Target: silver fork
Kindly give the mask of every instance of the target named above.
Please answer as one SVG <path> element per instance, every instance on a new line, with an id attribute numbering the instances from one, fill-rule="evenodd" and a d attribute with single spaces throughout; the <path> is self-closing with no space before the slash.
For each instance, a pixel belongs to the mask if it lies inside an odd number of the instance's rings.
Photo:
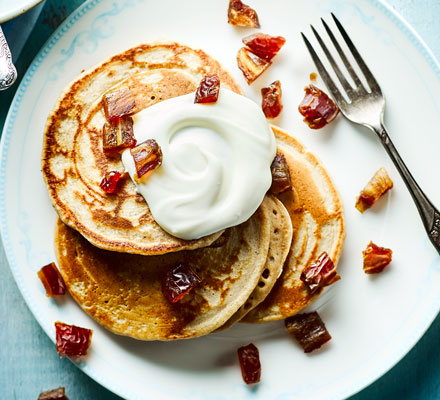
<path id="1" fill-rule="evenodd" d="M 391 158 L 404 181 L 416 205 L 430 240 L 440 254 L 440 214 L 420 188 L 401 158 L 388 135 L 383 123 L 383 118 L 385 106 L 385 100 L 380 87 L 370 70 L 363 60 L 356 48 L 338 19 L 331 13 L 336 25 L 364 76 L 369 87 L 370 91 L 367 90 L 359 78 L 326 22 L 322 18 L 321 20 L 328 35 L 354 83 L 354 87 L 347 81 L 324 42 L 313 26 L 311 28 L 346 94 L 349 101 L 345 99 L 322 63 L 309 41 L 303 33 L 301 34 L 319 73 L 340 110 L 345 117 L 354 123 L 364 125 L 376 133 Z"/>

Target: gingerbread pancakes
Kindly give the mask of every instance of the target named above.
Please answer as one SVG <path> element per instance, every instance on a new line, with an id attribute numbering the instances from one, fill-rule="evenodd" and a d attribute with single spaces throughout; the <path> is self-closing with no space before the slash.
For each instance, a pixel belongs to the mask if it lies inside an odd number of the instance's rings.
<path id="1" fill-rule="evenodd" d="M 63 222 L 78 231 L 94 245 L 108 250 L 147 255 L 164 253 L 207 246 L 218 238 L 221 232 L 196 240 L 181 240 L 167 233 L 157 225 L 144 199 L 136 193 L 134 184 L 128 179 L 123 179 L 119 192 L 109 196 L 98 186 L 107 172 L 124 170 L 120 158 L 103 154 L 102 131 L 105 120 L 102 102 L 103 95 L 121 87 L 128 87 L 134 99 L 133 114 L 161 100 L 194 92 L 201 78 L 206 75 L 216 74 L 227 88 L 240 92 L 239 88 L 227 72 L 222 69 L 219 63 L 200 50 L 196 50 L 174 43 L 163 43 L 137 46 L 117 55 L 84 73 L 70 85 L 62 95 L 48 119 L 44 140 L 42 159 L 42 170 L 52 203 Z"/>
<path id="2" fill-rule="evenodd" d="M 295 139 L 277 127 L 270 129 L 260 108 L 249 100 L 225 89 L 241 94 L 241 90 L 217 62 L 203 52 L 173 42 L 138 46 L 117 55 L 84 73 L 65 90 L 48 120 L 44 139 L 42 170 L 53 205 L 59 216 L 55 237 L 55 247 L 59 268 L 71 295 L 88 314 L 112 332 L 142 340 L 171 340 L 197 337 L 230 327 L 237 321 L 262 322 L 285 318 L 298 312 L 313 302 L 323 290 L 312 293 L 300 278 L 301 272 L 325 250 L 336 266 L 341 253 L 345 235 L 342 203 L 330 178 L 320 162 Z M 214 130 L 223 138 L 232 133 L 234 139 L 248 137 L 251 142 L 238 141 L 232 152 L 240 161 L 214 145 L 209 151 L 227 162 L 218 168 L 219 174 L 210 175 L 197 186 L 183 185 L 185 202 L 195 208 L 191 195 L 201 187 L 210 195 L 215 194 L 208 184 L 219 185 L 232 170 L 242 178 L 252 165 L 250 176 L 261 186 L 250 188 L 250 178 L 240 183 L 234 176 L 227 188 L 235 194 L 244 191 L 251 194 L 255 206 L 245 218 L 219 227 L 230 227 L 217 233 L 218 227 L 186 240 L 173 236 L 158 225 L 141 193 L 138 176 L 122 177 L 117 191 L 109 195 L 99 185 L 108 172 L 129 169 L 118 152 L 111 154 L 103 147 L 104 125 L 112 123 L 104 96 L 128 92 L 129 113 L 122 116 L 131 120 L 133 131 L 138 127 L 154 139 L 154 133 L 147 131 L 161 106 L 176 102 L 169 100 L 149 109 L 158 102 L 180 96 L 177 101 L 195 92 L 201 79 L 208 75 L 217 75 L 221 82 L 218 106 L 222 107 L 222 90 L 240 101 L 244 99 L 253 105 L 245 114 L 242 107 L 228 108 L 227 118 Z M 163 292 L 164 275 L 179 264 L 190 267 L 200 278 L 199 284 L 173 304 Z M 265 192 L 271 184 L 270 165 L 275 154 L 275 136 L 279 153 L 284 156 L 290 172 L 292 189 L 276 195 Z M 239 216 L 250 201 L 238 196 L 236 201 L 226 203 L 223 189 L 216 196 L 203 196 L 208 211 L 216 200 L 226 207 L 216 217 L 223 221 L 230 210 Z M 262 117 L 262 125 L 271 146 L 261 145 L 265 141 L 247 126 L 248 118 L 230 127 L 227 123 L 238 109 L 240 114 Z M 172 215 L 165 200 L 176 193 L 176 182 L 172 182 L 170 195 L 158 197 L 168 216 Z M 187 148 L 200 148 L 210 135 L 196 136 Z M 213 106 L 205 105 L 203 110 L 208 120 L 213 118 Z M 200 167 L 195 168 L 196 175 L 207 166 L 202 157 Z M 186 164 L 175 163 L 180 166 L 179 173 L 188 172 Z M 156 178 L 163 177 L 166 166 L 156 172 Z M 171 156 L 160 161 L 174 166 Z M 191 214 L 182 211 L 178 216 L 184 220 Z M 168 121 L 171 114 L 163 112 L 158 114 Z M 257 165 L 262 159 L 266 163 L 258 170 Z M 147 183 L 160 182 L 152 176 Z M 154 212 L 154 203 L 149 197 L 150 206 Z M 177 183 L 185 182 L 180 174 Z M 184 161 L 194 161 L 185 155 Z M 261 178 L 267 173 L 267 182 Z M 261 147 L 253 147 L 254 141 Z"/>

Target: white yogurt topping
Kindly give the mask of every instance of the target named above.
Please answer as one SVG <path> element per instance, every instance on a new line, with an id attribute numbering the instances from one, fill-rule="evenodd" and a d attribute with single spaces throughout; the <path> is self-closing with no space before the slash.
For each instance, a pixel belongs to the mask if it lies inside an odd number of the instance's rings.
<path id="1" fill-rule="evenodd" d="M 195 93 L 165 100 L 145 109 L 133 116 L 134 123 L 133 130 L 138 144 L 148 139 L 155 139 L 161 148 L 163 156 L 162 166 L 153 171 L 145 182 L 139 183 L 134 180 L 136 170 L 130 150 L 123 151 L 122 160 L 125 168 L 136 185 L 139 193 L 145 198 L 156 222 L 167 232 L 177 237 L 188 240 L 199 238 L 246 221 L 258 208 L 271 184 L 271 175 L 270 166 L 276 154 L 276 145 L 274 136 L 260 107 L 252 101 L 221 86 L 218 101 L 212 104 L 194 104 Z"/>

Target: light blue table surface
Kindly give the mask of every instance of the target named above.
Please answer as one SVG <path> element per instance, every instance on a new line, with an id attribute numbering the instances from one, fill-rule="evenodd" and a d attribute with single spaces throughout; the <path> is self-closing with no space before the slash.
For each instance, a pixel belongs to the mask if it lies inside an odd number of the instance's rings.
<path id="1" fill-rule="evenodd" d="M 67 359 L 60 359 L 53 344 L 40 327 L 28 309 L 16 285 L 8 266 L 2 245 L 0 248 L 0 400 L 19 399 L 37 399 L 39 392 L 64 385 L 70 400 L 114 400 L 121 399 L 96 383 L 78 369 Z M 351 400 L 396 399 L 404 400 L 413 399 L 440 399 L 440 315 L 416 346 L 395 367 L 373 384 L 351 398 Z M 14 52 L 16 65 L 22 77 L 24 72 L 41 46 L 53 31 L 83 0 L 47 0 L 40 7 L 2 26 Z M 389 4 L 395 8 L 416 30 L 431 49 L 436 57 L 440 60 L 440 0 L 388 0 Z M 18 84 L 14 88 L 0 94 L 0 133 L 8 110 Z M 26 41 L 27 35 L 34 25 L 30 38 Z"/>

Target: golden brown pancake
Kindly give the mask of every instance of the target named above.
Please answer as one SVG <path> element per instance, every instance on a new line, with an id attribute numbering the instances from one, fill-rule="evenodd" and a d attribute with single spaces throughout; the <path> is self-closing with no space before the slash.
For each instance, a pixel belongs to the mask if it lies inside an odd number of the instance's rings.
<path id="1" fill-rule="evenodd" d="M 222 330 L 228 328 L 241 319 L 249 312 L 265 299 L 275 284 L 281 273 L 292 242 L 292 224 L 288 212 L 280 200 L 273 196 L 269 195 L 265 200 L 270 204 L 271 210 L 271 227 L 269 248 L 265 266 L 260 279 L 257 285 L 247 300 L 239 309 L 220 329 Z"/>
<path id="2" fill-rule="evenodd" d="M 327 172 L 317 158 L 309 152 L 295 139 L 278 127 L 272 126 L 277 139 L 278 149 L 285 157 L 288 164 L 294 190 L 282 193 L 278 196 L 290 214 L 293 228 L 293 236 L 292 245 L 283 268 L 282 274 L 265 300 L 247 314 L 241 321 L 255 323 L 281 319 L 293 315 L 309 305 L 318 298 L 322 291 L 318 291 L 312 296 L 304 283 L 299 279 L 303 269 L 318 258 L 321 253 L 325 250 L 336 266 L 342 252 L 345 235 L 343 206 L 335 187 Z"/>
<path id="3" fill-rule="evenodd" d="M 148 255 L 160 254 L 186 249 L 194 249 L 209 245 L 220 236 L 221 232 L 196 240 L 183 240 L 170 235 L 160 228 L 154 220 L 143 197 L 137 194 L 134 185 L 128 178 L 124 180 L 118 193 L 111 195 L 105 193 L 99 186 L 104 175 L 111 171 L 123 171 L 123 166 L 119 156 L 106 156 L 102 149 L 102 127 L 105 121 L 101 100 L 104 94 L 124 85 L 129 87 L 135 98 L 135 113 L 159 101 L 195 91 L 201 79 L 206 75 L 218 74 L 223 85 L 239 93 L 240 89 L 229 74 L 221 68 L 220 64 L 201 50 L 196 50 L 174 43 L 140 45 L 117 55 L 85 72 L 69 86 L 61 96 L 47 122 L 42 158 L 42 170 L 53 205 L 63 222 L 75 229 L 96 246 L 108 250 Z"/>
<path id="4" fill-rule="evenodd" d="M 206 247 L 198 250 L 176 252 L 155 256 L 143 256 L 106 251 L 93 246 L 77 232 L 58 220 L 55 238 L 55 245 L 59 269 L 71 294 L 84 310 L 101 324 L 115 333 L 143 340 L 169 340 L 195 337 L 207 334 L 224 324 L 240 307 L 248 298 L 256 286 L 265 267 L 269 246 L 272 209 L 269 200 L 265 199 L 256 213 L 246 222 L 225 232 L 226 237 L 221 247 Z M 180 262 L 186 263 L 196 271 L 202 281 L 178 303 L 172 304 L 164 296 L 161 290 L 161 281 L 166 271 Z"/>

